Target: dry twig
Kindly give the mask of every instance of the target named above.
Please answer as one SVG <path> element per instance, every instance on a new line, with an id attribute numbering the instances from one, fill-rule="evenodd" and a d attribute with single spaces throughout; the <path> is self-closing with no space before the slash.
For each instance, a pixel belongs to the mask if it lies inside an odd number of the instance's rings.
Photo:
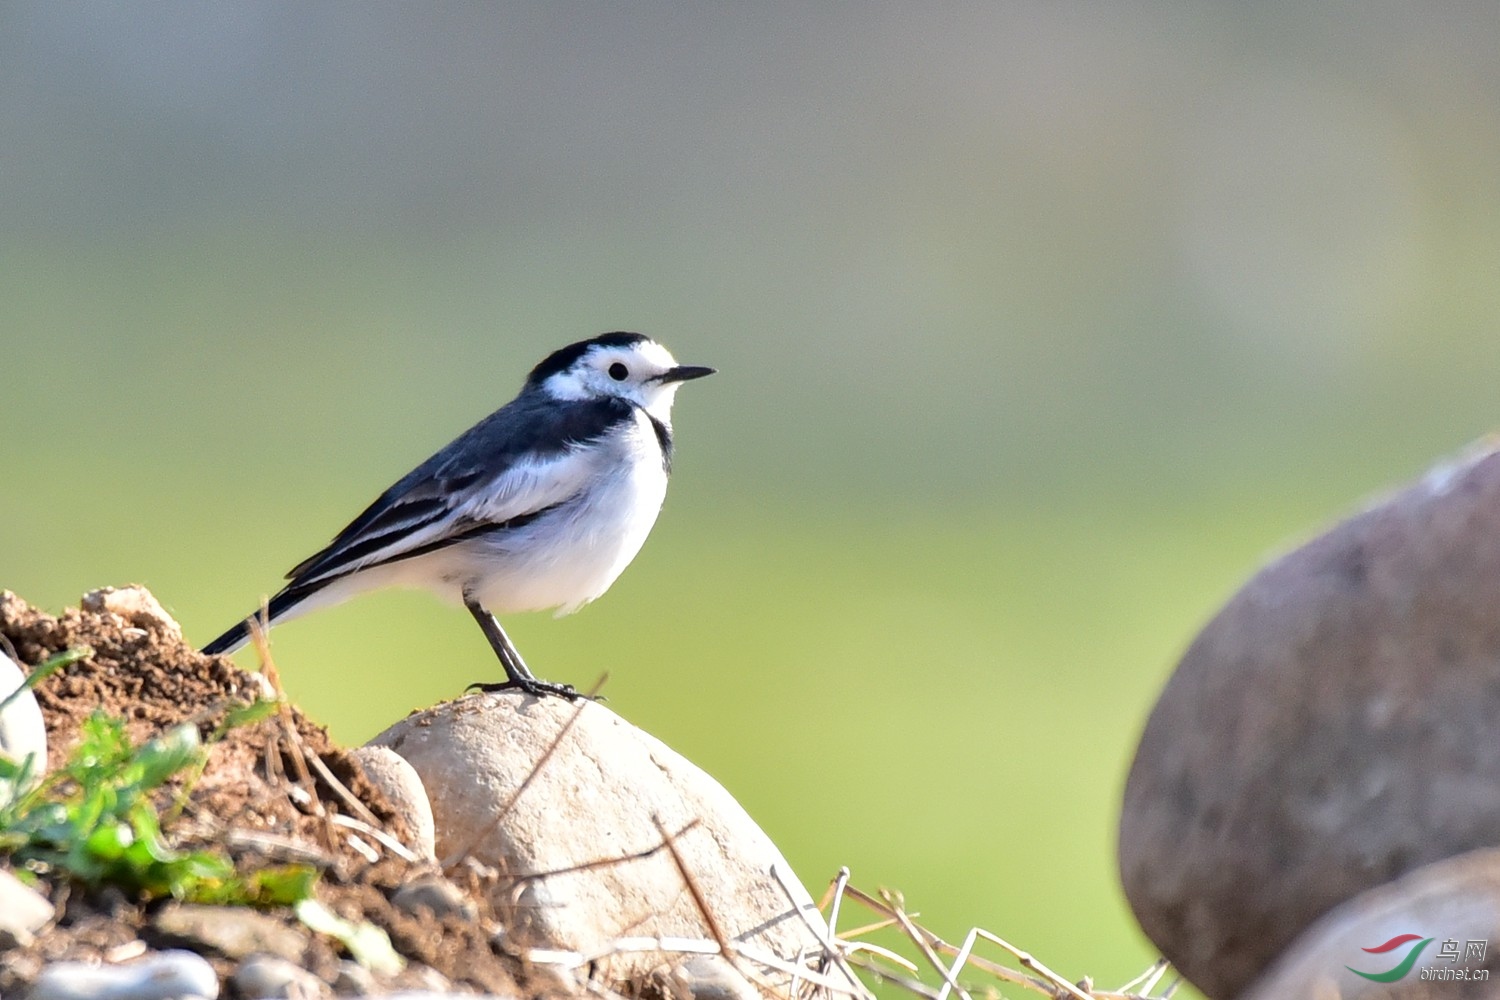
<path id="1" fill-rule="evenodd" d="M 971 929 L 961 946 L 956 947 L 916 922 L 913 914 L 906 913 L 899 897 L 886 892 L 881 900 L 848 884 L 843 871 L 835 881 L 836 897 L 853 899 L 887 919 L 836 936 L 835 940 L 850 964 L 928 1000 L 947 1000 L 952 993 L 964 999 L 968 996 L 957 980 L 965 968 L 983 972 L 1000 980 L 1061 1000 L 1149 1000 L 1169 966 L 1162 960 L 1117 991 L 1096 991 L 1087 979 L 1079 985 L 1069 982 L 1028 953 L 980 927 Z M 861 935 L 889 926 L 899 926 L 927 960 L 940 974 L 943 984 L 935 989 L 905 974 L 919 971 L 907 959 L 867 942 L 854 940 Z M 1031 975 L 973 954 L 974 948 L 982 940 L 998 946 Z M 1156 1000 L 1172 997 L 1179 983 L 1173 982 Z M 939 954 L 952 956 L 951 964 L 943 965 Z M 889 966 L 862 957 L 864 953 L 879 958 Z"/>

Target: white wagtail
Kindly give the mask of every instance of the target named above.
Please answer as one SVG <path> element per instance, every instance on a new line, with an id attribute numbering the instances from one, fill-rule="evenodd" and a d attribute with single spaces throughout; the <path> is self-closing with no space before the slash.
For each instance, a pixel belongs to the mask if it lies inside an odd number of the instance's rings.
<path id="1" fill-rule="evenodd" d="M 571 686 L 536 679 L 492 613 L 555 609 L 569 614 L 603 594 L 640 550 L 664 501 L 673 448 L 670 410 L 680 383 L 712 374 L 713 368 L 679 365 L 665 348 L 639 333 L 606 333 L 560 349 L 535 366 L 515 399 L 476 424 L 392 486 L 321 550 L 289 571 L 287 585 L 268 602 L 268 622 L 275 623 L 384 586 L 421 586 L 461 600 L 479 624 L 506 673 L 506 682 L 473 685 L 487 691 L 513 687 L 529 694 L 577 695 Z M 246 644 L 249 620 L 239 623 L 203 648 L 206 654 L 230 653 Z"/>

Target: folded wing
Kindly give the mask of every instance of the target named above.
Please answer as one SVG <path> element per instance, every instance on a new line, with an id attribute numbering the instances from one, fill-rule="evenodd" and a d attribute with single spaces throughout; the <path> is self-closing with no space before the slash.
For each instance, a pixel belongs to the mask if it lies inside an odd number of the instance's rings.
<path id="1" fill-rule="evenodd" d="M 565 408 L 535 405 L 525 396 L 480 422 L 386 491 L 323 549 L 288 572 L 289 590 L 316 587 L 359 570 L 423 554 L 481 533 L 519 527 L 580 493 L 595 473 L 596 464 L 581 447 L 605 435 L 622 421 L 634 419 L 631 405 L 616 399 L 580 402 Z"/>

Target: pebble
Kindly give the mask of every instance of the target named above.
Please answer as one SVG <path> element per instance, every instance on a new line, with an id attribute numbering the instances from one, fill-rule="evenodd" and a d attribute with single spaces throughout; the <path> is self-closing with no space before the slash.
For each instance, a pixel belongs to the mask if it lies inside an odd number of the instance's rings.
<path id="1" fill-rule="evenodd" d="M 83 594 L 80 605 L 83 610 L 99 614 L 112 614 L 127 625 L 153 632 L 178 640 L 182 638 L 181 627 L 146 588 L 138 585 L 130 585 L 122 588 L 104 587 Z"/>
<path id="2" fill-rule="evenodd" d="M 166 908 L 155 917 L 151 925 L 158 934 L 171 941 L 214 950 L 232 959 L 242 959 L 256 953 L 267 953 L 294 962 L 301 960 L 307 944 L 305 935 L 273 918 L 244 907 L 227 907 L 185 904 Z"/>
<path id="3" fill-rule="evenodd" d="M 45 926 L 55 915 L 54 907 L 49 900 L 26 885 L 8 871 L 0 869 L 0 951 L 19 946 L 24 948 L 32 942 L 34 934 Z"/>
<path id="4" fill-rule="evenodd" d="M 329 988 L 320 979 L 300 966 L 272 955 L 258 954 L 245 959 L 232 976 L 232 982 L 238 995 L 245 1000 L 313 1000 L 329 995 Z"/>
<path id="5" fill-rule="evenodd" d="M 390 804 L 402 818 L 413 839 L 407 846 L 421 857 L 431 860 L 435 857 L 435 824 L 433 811 L 421 778 L 410 764 L 391 749 L 381 746 L 365 746 L 352 749 L 351 753 L 359 762 L 367 779 L 381 790 Z"/>
<path id="6" fill-rule="evenodd" d="M 720 955 L 697 955 L 674 969 L 671 974 L 675 984 L 695 1000 L 760 1000 L 760 992 L 724 958 Z"/>
<path id="7" fill-rule="evenodd" d="M 333 986 L 336 993 L 341 996 L 364 996 L 374 994 L 377 988 L 374 974 L 368 969 L 356 962 L 345 960 L 340 962 Z"/>
<path id="8" fill-rule="evenodd" d="M 418 878 L 400 887 L 391 897 L 391 903 L 406 912 L 415 915 L 422 909 L 428 910 L 439 919 L 453 914 L 470 921 L 477 919 L 477 910 L 474 903 L 455 885 L 447 879 L 437 875 L 426 875 Z"/>
<path id="9" fill-rule="evenodd" d="M 192 952 L 174 950 L 156 953 L 128 965 L 102 966 L 79 962 L 58 962 L 44 969 L 27 994 L 28 1000 L 215 1000 L 219 995 L 219 979 L 207 961 Z"/>

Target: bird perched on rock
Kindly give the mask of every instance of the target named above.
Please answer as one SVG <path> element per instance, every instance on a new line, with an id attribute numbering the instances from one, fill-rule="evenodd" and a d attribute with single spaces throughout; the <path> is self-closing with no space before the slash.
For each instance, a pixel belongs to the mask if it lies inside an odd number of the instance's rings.
<path id="1" fill-rule="evenodd" d="M 616 331 L 557 349 L 532 370 L 516 398 L 469 429 L 389 488 L 323 549 L 289 571 L 287 585 L 268 601 L 268 622 L 276 623 L 375 589 L 393 586 L 424 587 L 462 602 L 479 624 L 506 673 L 505 682 L 475 685 L 486 690 L 513 688 L 532 695 L 577 696 L 572 686 L 539 680 L 531 672 L 493 614 L 550 609 L 569 614 L 603 594 L 641 549 L 664 500 L 673 449 L 670 409 L 681 383 L 715 373 L 713 368 L 679 365 L 665 348 L 642 334 Z M 246 619 L 203 648 L 209 654 L 234 652 L 250 637 Z"/>

